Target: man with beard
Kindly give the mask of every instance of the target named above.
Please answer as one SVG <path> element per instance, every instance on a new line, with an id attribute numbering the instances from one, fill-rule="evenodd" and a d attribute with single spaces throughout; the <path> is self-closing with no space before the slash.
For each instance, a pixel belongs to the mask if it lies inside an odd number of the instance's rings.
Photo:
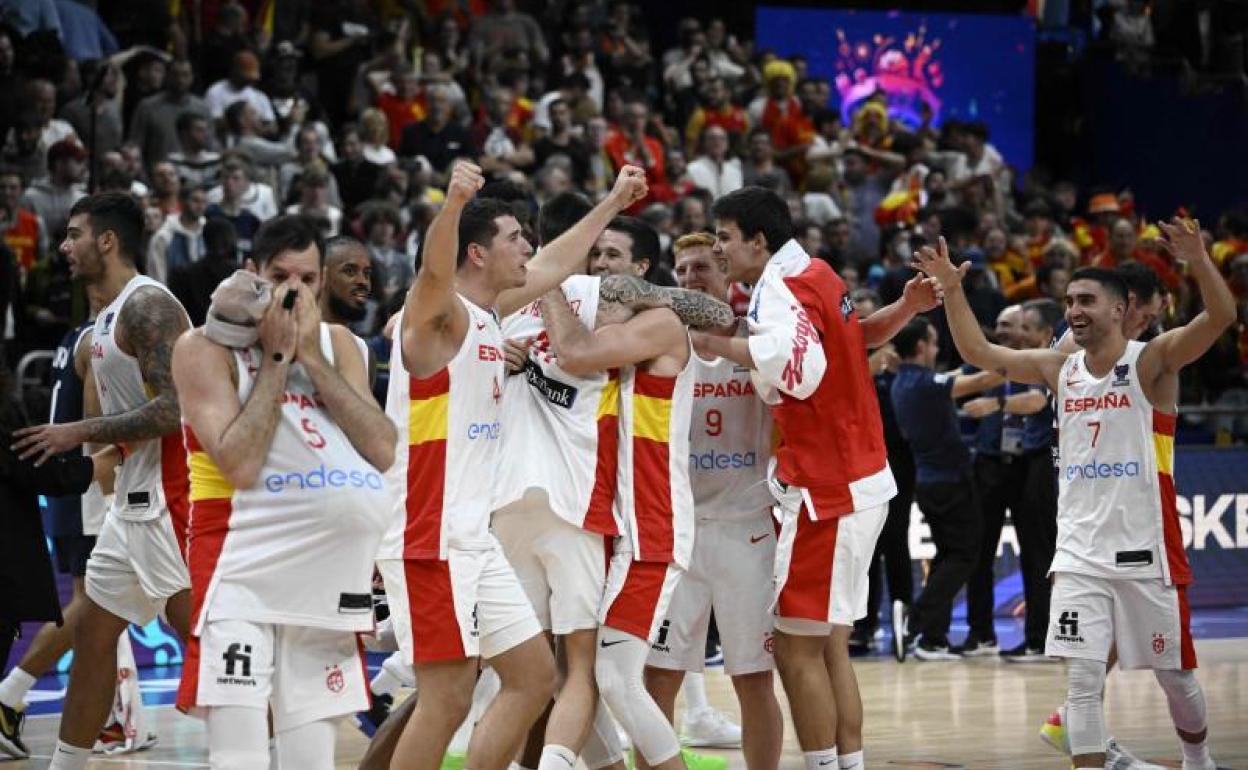
<path id="1" fill-rule="evenodd" d="M 368 301 L 372 291 L 372 262 L 367 249 L 358 239 L 350 236 L 337 236 L 326 241 L 325 272 L 325 289 L 320 298 L 321 313 L 326 323 L 337 324 L 352 327 L 369 315 Z"/>
<path id="2" fill-rule="evenodd" d="M 1107 746 L 1102 695 L 1110 652 L 1115 649 L 1123 668 L 1151 668 L 1166 696 L 1187 770 L 1207 770 L 1216 766 L 1208 753 L 1205 696 L 1194 674 L 1196 658 L 1189 625 L 1187 591 L 1193 576 L 1181 540 L 1175 492 L 1173 445 L 1181 369 L 1201 357 L 1236 318 L 1235 300 L 1201 242 L 1199 223 L 1177 218 L 1159 225 L 1165 235 L 1164 246 L 1173 256 L 1186 262 L 1199 287 L 1205 309 L 1187 325 L 1170 330 L 1145 343 L 1129 339 L 1123 327 L 1128 308 L 1128 286 L 1119 273 L 1086 267 L 1074 273 L 1066 296 L 1066 317 L 1079 351 L 1069 356 L 1058 350 L 1010 350 L 987 342 L 969 310 L 961 286 L 966 268 L 953 267 L 942 239 L 939 252 L 926 246 L 917 257 L 915 266 L 942 284 L 953 340 L 967 361 L 1016 381 L 1046 384 L 1057 396 L 1060 458 L 1057 550 L 1050 572 L 1054 577 L 1046 653 L 1068 659 L 1068 686 L 1064 724 L 1075 767 L 1101 767 L 1116 759 Z"/>

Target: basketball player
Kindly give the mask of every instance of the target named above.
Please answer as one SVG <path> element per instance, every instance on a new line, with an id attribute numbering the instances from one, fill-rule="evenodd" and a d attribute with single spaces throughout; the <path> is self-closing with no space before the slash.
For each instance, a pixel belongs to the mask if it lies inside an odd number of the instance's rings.
<path id="1" fill-rule="evenodd" d="M 73 630 L 85 603 L 85 575 L 87 562 L 111 500 L 112 481 L 110 477 L 107 495 L 96 482 L 82 495 L 47 498 L 48 527 L 58 570 L 72 578 L 72 598 L 64 610 L 64 623 L 49 622 L 40 628 L 20 662 L 0 682 L 0 750 L 20 759 L 28 754 L 21 740 L 25 696 L 41 674 L 50 670 L 62 656 L 72 648 Z M 56 352 L 52 366 L 53 394 L 50 419 L 54 424 L 100 416 L 99 400 L 91 373 L 91 331 L 100 306 L 98 289 L 88 290 L 91 319 L 66 334 Z M 126 752 L 149 747 L 157 738 L 145 729 L 127 731 L 109 715 L 109 722 L 101 733 L 100 741 L 110 752 Z M 143 708 L 142 701 L 128 698 L 137 688 L 120 688 L 119 695 L 126 699 L 123 710 L 137 717 Z M 119 655 L 132 658 L 129 635 L 124 632 L 118 637 Z M 132 670 L 128 675 L 132 679 L 138 673 Z"/>
<path id="2" fill-rule="evenodd" d="M 867 348 L 881 346 L 913 316 L 938 304 L 934 285 L 917 277 L 907 283 L 901 299 L 859 322 L 846 287 L 826 262 L 809 257 L 794 239 L 790 213 L 782 197 L 760 187 L 746 187 L 718 199 L 714 206 L 716 237 L 714 253 L 728 258 L 730 279 L 755 285 L 748 316 L 749 337 L 694 335 L 701 355 L 726 358 L 751 369 L 754 387 L 770 406 L 781 440 L 768 473 L 782 523 L 775 568 L 777 610 L 775 656 L 807 768 L 825 770 L 839 761 L 840 768 L 857 768 L 863 765 L 861 700 L 849 658 L 848 641 L 854 621 L 866 613 L 869 566 L 895 485 L 887 460 L 878 403 L 867 359 Z"/>
<path id="3" fill-rule="evenodd" d="M 66 237 L 59 248 L 69 261 L 71 274 L 99 292 L 102 307 L 92 331 L 92 368 L 103 416 L 75 422 L 46 425 L 22 431 L 15 446 L 26 455 L 44 459 L 87 442 L 125 446 L 126 459 L 117 472 L 114 503 L 108 511 L 85 571 L 86 601 L 74 633 L 75 652 L 57 746 L 50 766 L 58 770 L 83 770 L 107 714 L 114 689 L 116 640 L 129 623 L 145 625 L 161 612 L 184 640 L 189 622 L 189 577 L 183 556 L 186 527 L 186 458 L 179 439 L 179 406 L 170 371 L 173 344 L 190 323 L 184 309 L 163 285 L 138 273 L 134 262 L 142 246 L 143 214 L 137 203 L 125 193 L 102 193 L 79 200 L 71 210 Z"/>
<path id="4" fill-rule="evenodd" d="M 555 674 L 551 655 L 529 601 L 487 526 L 498 497 L 490 478 L 499 470 L 500 413 L 504 375 L 502 337 L 496 313 L 510 314 L 556 286 L 582 264 L 593 239 L 613 216 L 645 195 L 644 171 L 635 167 L 623 168 L 609 196 L 569 231 L 534 257 L 509 206 L 496 200 L 472 200 L 483 181 L 479 167 L 459 162 L 453 169 L 446 202 L 426 234 L 424 259 L 398 322 L 386 411 L 399 428 L 397 460 L 387 479 L 400 491 L 392 524 L 377 562 L 386 585 L 395 631 L 406 657 L 415 665 L 421 693 L 394 751 L 391 768 L 437 768 L 452 734 L 467 714 L 480 658 L 487 660 L 500 676 L 501 690 L 473 731 L 465 763 L 476 770 L 502 770 L 515 755 L 526 732 L 553 694 Z"/>
<path id="5" fill-rule="evenodd" d="M 192 577 L 193 623 L 178 699 L 179 708 L 205 711 L 211 766 L 243 770 L 269 767 L 268 718 L 271 713 L 279 765 L 332 769 L 336 718 L 368 707 L 366 671 L 354 633 L 373 629 L 371 591 L 372 563 L 388 519 L 388 497 L 381 475 L 393 462 L 395 430 L 370 395 L 366 364 L 356 338 L 345 328 L 322 323 L 317 300 L 323 273 L 322 239 L 313 221 L 297 216 L 283 216 L 265 222 L 255 237 L 250 262 L 275 287 L 253 343 L 228 347 L 212 337 L 215 320 L 182 336 L 174 350 L 173 372 L 183 410 L 191 476 L 189 563 Z"/>
<path id="6" fill-rule="evenodd" d="M 591 734 L 597 700 L 594 671 L 599 609 L 605 580 L 604 543 L 618 531 L 611 511 L 615 480 L 616 412 L 610 401 L 618 388 L 619 376 L 598 370 L 576 377 L 560 367 L 544 328 L 539 301 L 502 320 L 510 357 L 519 352 L 522 376 L 509 378 L 504 395 L 502 452 L 508 461 L 502 470 L 501 499 L 508 502 L 492 516 L 494 529 L 545 630 L 558 639 L 563 682 L 546 724 L 538 770 L 556 770 L 573 763 L 588 739 L 600 737 L 605 744 L 586 748 L 586 762 L 594 770 L 623 757 L 611 744 L 615 728 L 600 716 Z M 608 272 L 606 276 L 570 275 L 560 287 L 582 324 L 592 328 L 601 309 L 626 316 L 648 308 L 669 307 L 693 325 L 712 326 L 728 322 L 728 309 L 702 295 L 650 285 L 635 275 Z M 550 242 L 590 210 L 590 203 L 580 195 L 568 194 L 549 201 L 539 214 L 538 233 L 543 244 Z M 599 237 L 591 254 L 598 252 L 603 241 L 612 237 L 628 263 L 634 241 L 649 232 L 657 258 L 658 238 L 647 225 L 627 217 L 615 217 Z M 641 230 L 623 231 L 635 221 Z"/>
<path id="7" fill-rule="evenodd" d="M 742 711 L 742 745 L 747 767 L 756 770 L 778 767 L 783 731 L 782 716 L 774 693 L 772 648 L 771 575 L 775 552 L 775 529 L 769 512 L 773 502 L 766 482 L 766 466 L 771 457 L 772 423 L 766 406 L 757 398 L 747 369 L 726 359 L 706 360 L 694 354 L 695 380 L 690 439 L 690 471 L 697 524 L 690 568 L 677 587 L 649 657 L 646 673 L 647 688 L 670 721 L 685 672 L 702 672 L 710 616 L 713 609 L 723 645 L 725 673 L 730 676 Z M 726 259 L 713 255 L 714 237 L 701 232 L 680 237 L 673 246 L 677 285 L 727 301 L 730 291 Z"/>
<path id="8" fill-rule="evenodd" d="M 325 259 L 324 288 L 320 295 L 320 312 L 325 323 L 347 326 L 364 320 L 368 313 L 368 303 L 372 290 L 372 262 L 365 245 L 353 236 L 339 235 L 325 241 Z"/>
<path id="9" fill-rule="evenodd" d="M 1215 767 L 1208 750 L 1204 694 L 1194 674 L 1196 659 L 1189 626 L 1186 591 L 1192 576 L 1181 541 L 1173 478 L 1173 440 L 1181 368 L 1202 356 L 1236 318 L 1234 298 L 1204 248 L 1198 223 L 1177 219 L 1159 225 L 1170 253 L 1189 264 L 1206 309 L 1187 325 L 1166 332 L 1147 343 L 1127 340 L 1121 329 L 1129 292 L 1116 272 L 1091 268 L 1075 271 L 1066 294 L 1066 318 L 1080 351 L 1069 356 L 1055 350 L 1012 351 L 989 344 L 982 336 L 960 289 L 965 267 L 953 267 L 943 240 L 939 252 L 928 248 L 916 256 L 916 266 L 942 283 L 954 340 L 965 360 L 1018 381 L 1047 384 L 1058 396 L 1060 458 L 1057 554 L 1050 569 L 1054 579 L 1046 653 L 1069 660 L 1066 725 L 1075 767 L 1103 767 L 1107 760 L 1102 693 L 1109 650 L 1113 645 L 1124 668 L 1151 668 L 1165 692 L 1182 749 L 1184 770 L 1208 770 Z"/>
<path id="10" fill-rule="evenodd" d="M 544 296 L 541 310 L 551 348 L 562 370 L 577 378 L 618 369 L 618 395 L 600 406 L 600 411 L 616 411 L 618 452 L 604 460 L 601 451 L 614 449 L 600 437 L 600 462 L 617 462 L 613 515 L 616 537 L 600 612 L 595 678 L 603 700 L 627 733 L 639 755 L 638 765 L 670 770 L 685 767 L 674 729 L 645 689 L 643 676 L 648 650 L 656 635 L 680 576 L 688 567 L 693 538 L 693 500 L 688 478 L 688 442 L 694 375 L 688 332 L 677 316 L 666 308 L 646 310 L 632 317 L 623 307 L 600 306 L 593 332 L 579 319 L 560 289 Z"/>

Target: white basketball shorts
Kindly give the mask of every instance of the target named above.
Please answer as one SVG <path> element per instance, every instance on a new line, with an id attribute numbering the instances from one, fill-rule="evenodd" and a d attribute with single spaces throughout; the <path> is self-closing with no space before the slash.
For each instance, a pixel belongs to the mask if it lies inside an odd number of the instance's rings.
<path id="1" fill-rule="evenodd" d="M 1185 586 L 1167 585 L 1160 579 L 1116 579 L 1066 572 L 1055 572 L 1045 654 L 1056 657 L 1089 659 L 1107 663 L 1110 648 L 1116 645 L 1119 663 L 1123 669 L 1187 670 L 1197 668 L 1197 662 L 1190 627 L 1190 613 Z"/>
<path id="2" fill-rule="evenodd" d="M 522 499 L 501 509 L 492 516 L 492 528 L 530 601 L 543 629 L 560 636 L 579 630 L 596 629 L 605 583 L 609 540 L 602 535 L 582 529 L 566 521 L 551 511 L 546 494 L 539 490 L 529 490 Z"/>
<path id="3" fill-rule="evenodd" d="M 368 677 L 362 649 L 357 633 L 241 620 L 210 620 L 205 623 L 202 633 L 189 642 L 178 697 L 178 708 L 189 711 L 218 706 L 238 706 L 272 710 L 274 732 L 281 732 L 319 720 L 350 714 L 369 708 Z"/>
<path id="4" fill-rule="evenodd" d="M 776 548 L 776 529 L 768 514 L 754 520 L 734 521 L 698 520 L 690 567 L 678 584 L 649 656 L 648 666 L 699 673 L 704 667 L 706 638 L 713 609 L 723 649 L 725 675 L 734 676 L 773 670 L 772 573 Z"/>
<path id="5" fill-rule="evenodd" d="M 189 573 L 168 513 L 145 521 L 126 521 L 110 511 L 106 516 L 86 568 L 85 582 L 87 595 L 98 605 L 113 614 L 139 626 L 145 625 L 163 612 L 166 600 L 190 587 Z"/>

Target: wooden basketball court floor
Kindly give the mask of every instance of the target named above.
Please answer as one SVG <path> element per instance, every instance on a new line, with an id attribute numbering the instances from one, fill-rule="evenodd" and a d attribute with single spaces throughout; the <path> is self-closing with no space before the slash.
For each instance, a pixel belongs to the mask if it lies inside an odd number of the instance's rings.
<path id="1" fill-rule="evenodd" d="M 865 704 L 867 767 L 903 769 L 960 768 L 979 770 L 1067 769 L 1070 763 L 1038 739 L 1038 728 L 1064 695 L 1064 667 L 1060 664 L 1015 664 L 983 659 L 944 663 L 922 663 L 911 660 L 900 666 L 890 659 L 872 658 L 855 663 Z M 1220 767 L 1248 770 L 1248 640 L 1241 638 L 1196 642 L 1200 663 L 1198 674 L 1207 694 L 1211 746 Z M 1163 694 L 1148 672 L 1113 672 L 1107 689 L 1106 708 L 1110 731 L 1137 756 L 1168 767 L 1181 767 L 1178 743 L 1170 724 Z M 207 767 L 202 725 L 166 705 L 150 710 L 161 742 L 148 751 L 122 758 L 95 758 L 90 765 L 98 770 L 162 770 Z M 5 770 L 45 768 L 56 738 L 57 715 L 30 716 L 25 735 L 34 756 L 29 760 L 2 763 Z M 336 766 L 341 769 L 356 768 L 367 740 L 349 720 L 340 725 Z M 739 716 L 729 681 L 717 670 L 707 670 L 707 684 L 711 702 L 735 717 Z M 787 724 L 781 769 L 800 770 L 804 765 L 788 719 L 787 704 L 777 683 Z M 745 767 L 740 751 L 704 752 L 725 755 L 732 770 Z"/>

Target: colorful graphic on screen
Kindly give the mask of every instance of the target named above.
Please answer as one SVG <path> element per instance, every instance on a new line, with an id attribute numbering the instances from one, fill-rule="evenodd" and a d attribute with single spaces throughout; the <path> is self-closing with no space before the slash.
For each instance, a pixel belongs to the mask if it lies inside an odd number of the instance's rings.
<path id="1" fill-rule="evenodd" d="M 1011 165 L 1027 170 L 1033 161 L 1034 87 L 1034 19 L 1022 16 L 760 7 L 756 14 L 757 45 L 782 57 L 804 56 L 811 76 L 825 77 L 832 83 L 835 103 L 847 125 L 858 107 L 877 90 L 884 95 L 891 118 L 912 129 L 923 123 L 925 109 L 930 110 L 932 124 L 939 127 L 945 120 L 982 121 L 990 127 L 990 139 Z"/>

